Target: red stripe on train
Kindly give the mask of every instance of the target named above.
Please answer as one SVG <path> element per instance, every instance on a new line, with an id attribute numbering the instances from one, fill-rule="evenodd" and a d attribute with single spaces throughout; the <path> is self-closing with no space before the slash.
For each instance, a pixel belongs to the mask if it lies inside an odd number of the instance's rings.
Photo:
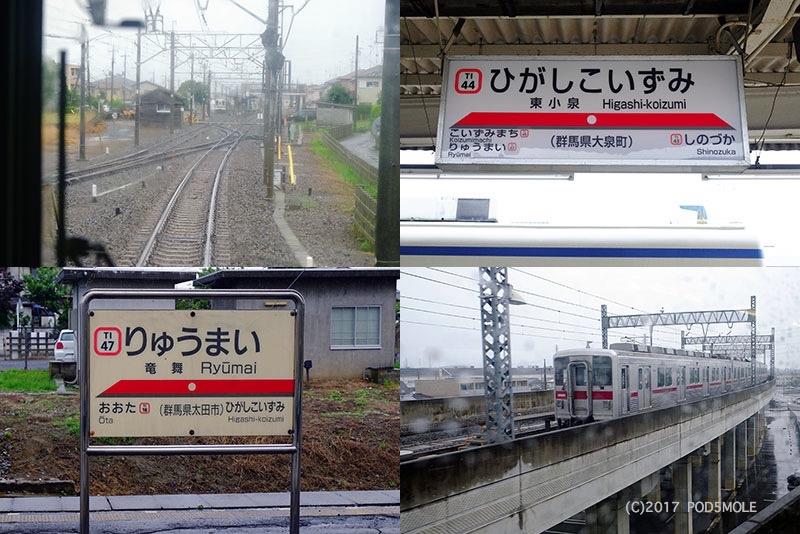
<path id="1" fill-rule="evenodd" d="M 653 393 L 663 393 L 667 392 L 676 391 L 677 390 L 677 386 L 673 387 L 670 387 L 655 389 L 652 390 Z"/>
<path id="2" fill-rule="evenodd" d="M 632 398 L 637 397 L 638 397 L 638 392 L 632 392 L 630 395 Z"/>
<path id="3" fill-rule="evenodd" d="M 686 386 L 687 389 L 691 389 L 698 388 L 702 387 L 704 385 L 701 383 L 699 384 L 691 384 Z"/>
<path id="4" fill-rule="evenodd" d="M 613 391 L 593 391 L 592 394 L 593 400 L 609 400 L 613 399 Z M 574 398 L 578 400 L 586 399 L 588 398 L 587 391 L 584 390 L 574 391 Z"/>

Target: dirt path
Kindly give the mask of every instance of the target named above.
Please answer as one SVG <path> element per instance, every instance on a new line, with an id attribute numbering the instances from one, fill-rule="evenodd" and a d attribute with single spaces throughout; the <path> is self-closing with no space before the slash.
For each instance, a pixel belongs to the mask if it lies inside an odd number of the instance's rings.
<path id="1" fill-rule="evenodd" d="M 373 266 L 376 258 L 370 253 L 360 250 L 352 229 L 352 221 L 354 204 L 353 187 L 347 183 L 335 172 L 327 161 L 310 150 L 313 134 L 307 134 L 303 146 L 292 146 L 297 183 L 295 187 L 287 186 L 286 199 L 286 220 L 298 238 L 314 259 L 315 266 Z M 285 155 L 280 164 L 286 164 L 287 160 Z"/>
<path id="2" fill-rule="evenodd" d="M 303 491 L 392 489 L 399 487 L 399 390 L 397 385 L 383 386 L 359 380 L 316 381 L 304 390 L 302 474 L 301 483 Z M 98 457 L 91 462 L 91 493 L 109 495 L 159 493 L 258 492 L 286 491 L 289 485 L 290 456 L 267 456 Z M 53 478 L 75 482 L 79 481 L 78 428 L 78 396 L 8 394 L 0 396 L 0 478 Z M 193 442 L 214 443 L 235 443 L 234 439 L 209 438 Z M 125 443 L 157 443 L 154 439 L 128 439 Z M 272 442 L 272 438 L 250 438 L 251 442 Z M 170 443 L 188 442 L 178 438 L 166 441 Z"/>

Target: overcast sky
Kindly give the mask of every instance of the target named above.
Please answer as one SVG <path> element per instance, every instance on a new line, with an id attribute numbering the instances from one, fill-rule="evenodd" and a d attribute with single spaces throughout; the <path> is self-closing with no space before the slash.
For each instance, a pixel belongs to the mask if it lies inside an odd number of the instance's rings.
<path id="1" fill-rule="evenodd" d="M 292 63 L 293 81 L 300 83 L 318 83 L 353 71 L 356 34 L 360 37 L 359 67 L 364 68 L 380 64 L 382 59 L 382 45 L 376 43 L 376 31 L 381 28 L 380 41 L 384 20 L 384 0 L 311 0 L 295 19 L 284 54 Z M 116 48 L 116 72 L 122 72 L 124 54 L 127 53 L 128 79 L 135 79 L 136 31 L 107 28 L 111 34 L 92 26 L 89 30 L 90 44 L 90 72 L 92 79 L 102 78 L 111 70 L 111 46 Z M 107 0 L 109 19 L 143 18 L 142 4 L 152 5 L 154 10 L 160 4 L 166 30 L 205 32 L 195 0 L 170 0 L 141 2 L 134 0 Z M 209 32 L 263 33 L 264 25 L 228 0 L 201 0 L 200 4 L 208 4 L 205 16 Z M 89 23 L 89 16 L 81 6 L 87 2 L 80 0 L 45 0 L 45 34 L 79 37 L 79 22 Z M 57 60 L 60 49 L 67 48 L 68 62 L 77 64 L 80 60 L 80 47 L 77 41 L 45 36 L 44 55 Z M 169 72 L 169 52 L 164 52 L 142 65 L 142 78 L 164 85 L 164 75 Z M 266 20 L 267 0 L 237 0 L 239 4 Z M 156 45 L 143 38 L 142 59 L 148 58 L 158 51 Z M 176 74 L 176 87 L 189 76 Z M 299 9 L 305 0 L 296 0 L 290 3 Z M 290 16 L 288 12 L 284 22 L 288 29 Z M 196 73 L 202 69 L 196 64 Z M 178 70 L 189 70 L 187 66 Z"/>
<path id="2" fill-rule="evenodd" d="M 511 349 L 513 365 L 552 363 L 552 356 L 556 349 L 581 348 L 590 340 L 593 347 L 600 347 L 600 304 L 608 303 L 610 315 L 636 314 L 641 312 L 718 310 L 750 308 L 750 295 L 757 296 L 758 334 L 769 334 L 771 326 L 776 328 L 776 366 L 800 368 L 800 268 L 563 268 L 509 269 L 509 280 L 514 289 L 529 292 L 521 294 L 528 305 L 514 305 L 510 310 L 512 323 Z M 482 366 L 476 268 L 403 268 L 398 287 L 401 293 L 401 367 L 467 365 Z M 681 327 L 656 327 L 656 345 L 679 348 Z M 749 324 L 710 325 L 709 334 L 749 334 Z M 635 336 L 639 341 L 647 329 L 615 329 L 610 331 L 610 342 L 620 342 L 619 336 Z M 695 325 L 690 329 L 691 335 L 702 335 L 701 326 Z"/>

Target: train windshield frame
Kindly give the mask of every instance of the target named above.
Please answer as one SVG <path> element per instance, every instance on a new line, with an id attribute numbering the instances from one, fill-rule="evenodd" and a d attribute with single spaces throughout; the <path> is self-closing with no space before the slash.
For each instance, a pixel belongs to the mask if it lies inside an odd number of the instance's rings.
<path id="1" fill-rule="evenodd" d="M 564 386 L 564 371 L 567 365 L 567 358 L 560 357 L 558 358 L 554 358 L 554 378 L 556 386 Z"/>
<path id="2" fill-rule="evenodd" d="M 593 375 L 593 386 L 599 386 L 603 387 L 612 385 L 612 361 L 610 356 L 598 356 L 594 355 L 592 359 Z"/>

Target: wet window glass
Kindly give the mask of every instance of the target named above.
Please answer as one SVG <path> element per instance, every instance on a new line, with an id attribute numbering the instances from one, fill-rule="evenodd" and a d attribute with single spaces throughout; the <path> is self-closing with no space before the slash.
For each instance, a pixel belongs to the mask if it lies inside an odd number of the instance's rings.
<path id="1" fill-rule="evenodd" d="M 610 386 L 612 383 L 612 367 L 611 358 L 607 356 L 594 356 L 592 364 L 593 366 L 593 386 Z"/>

